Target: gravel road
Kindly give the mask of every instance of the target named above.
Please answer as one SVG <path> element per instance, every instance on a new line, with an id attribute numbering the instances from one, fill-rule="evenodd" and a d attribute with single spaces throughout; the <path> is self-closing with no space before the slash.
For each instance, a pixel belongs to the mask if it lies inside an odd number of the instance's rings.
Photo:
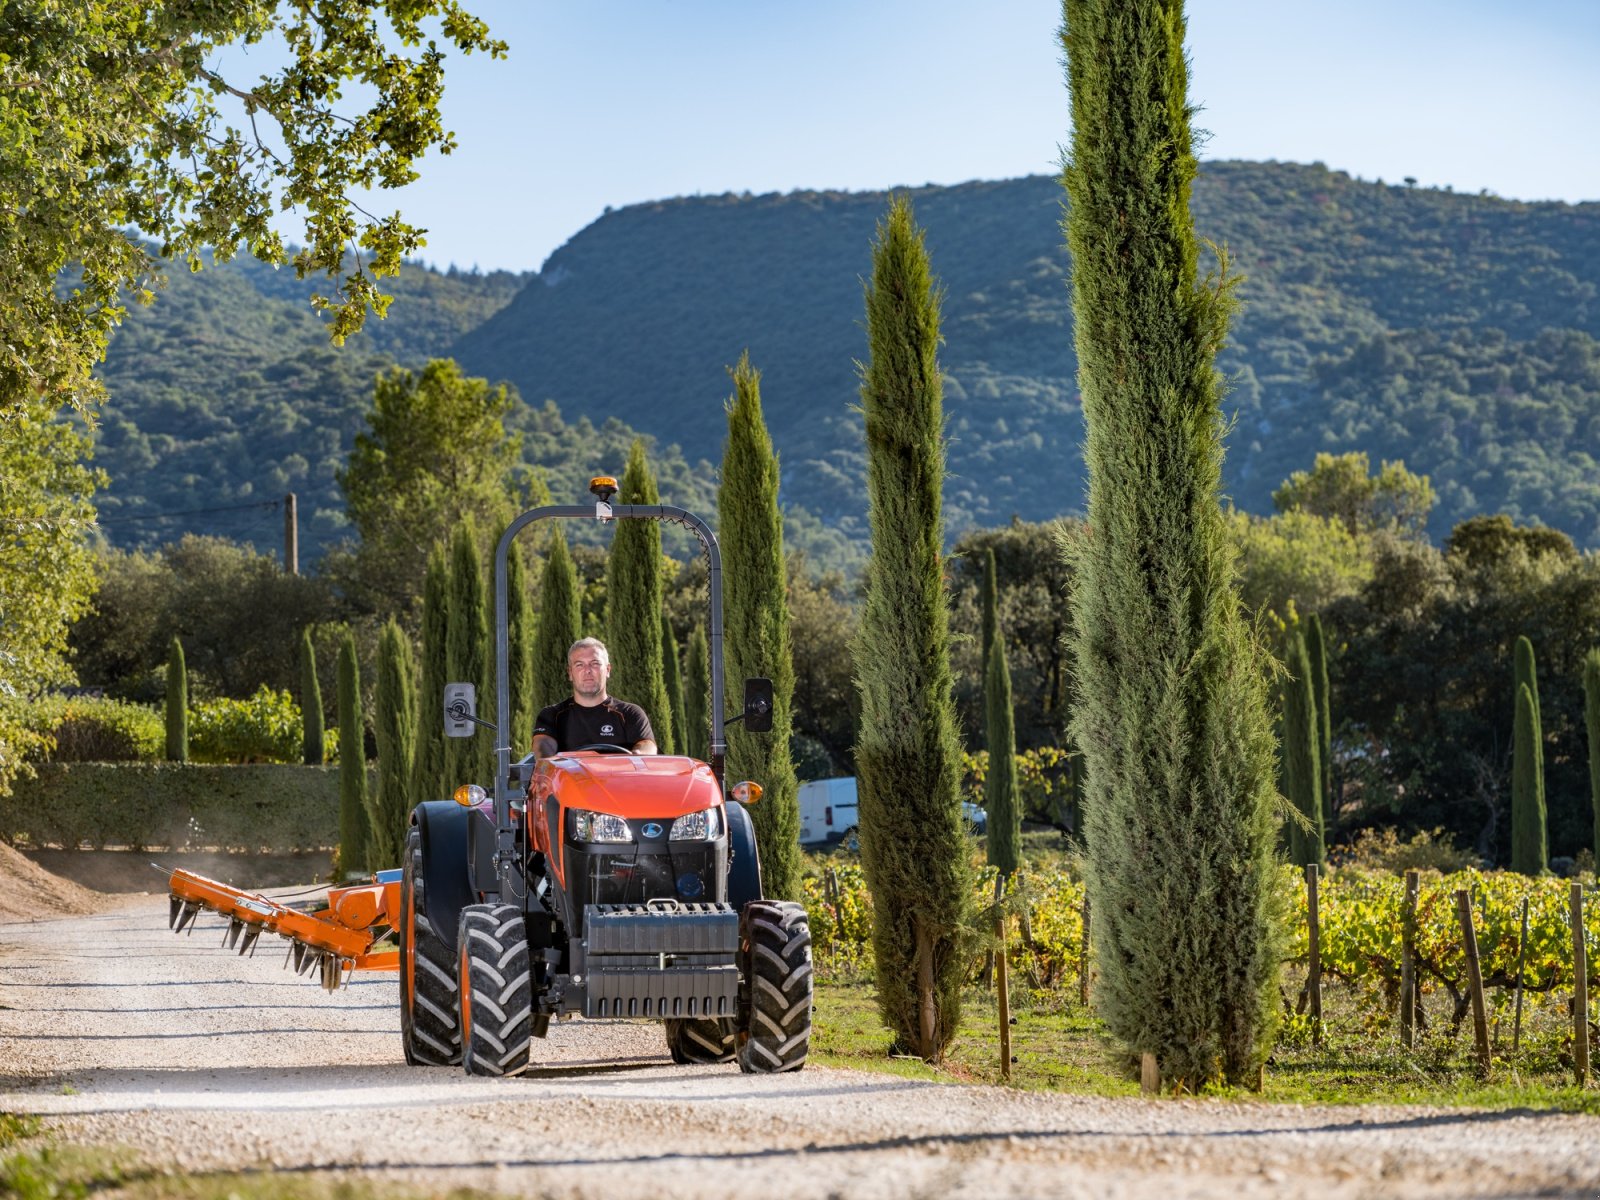
<path id="1" fill-rule="evenodd" d="M 1600 1195 L 1600 1118 L 1537 1113 L 1111 1100 L 938 1084 L 811 1066 L 794 1076 L 746 1077 L 735 1066 L 674 1067 L 657 1026 L 572 1022 L 554 1027 L 530 1076 L 480 1081 L 453 1069 L 406 1068 L 401 1060 L 395 979 L 371 974 L 332 994 L 279 968 L 282 944 L 265 941 L 251 960 L 221 949 L 222 920 L 204 915 L 181 942 L 166 931 L 166 898 L 147 895 L 97 915 L 0 924 L 0 1112 L 42 1114 L 52 1135 L 75 1143 L 128 1146 L 149 1164 L 195 1171 L 306 1170 L 405 1183 L 430 1191 L 469 1185 L 519 1195 L 595 1198 L 645 1194 L 660 1198 L 1010 1196 L 1379 1197 Z"/>

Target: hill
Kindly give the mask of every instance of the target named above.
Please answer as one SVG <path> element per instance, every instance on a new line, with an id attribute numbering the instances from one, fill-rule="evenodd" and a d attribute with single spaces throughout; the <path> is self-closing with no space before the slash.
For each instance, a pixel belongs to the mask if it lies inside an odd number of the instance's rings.
<path id="1" fill-rule="evenodd" d="M 1494 510 L 1559 526 L 1585 546 L 1600 545 L 1600 381 L 1600 204 L 1527 203 L 1357 180 L 1319 165 L 1209 163 L 1196 183 L 1193 206 L 1200 235 L 1227 248 L 1239 272 L 1242 306 L 1221 364 L 1232 384 L 1226 485 L 1240 508 L 1268 512 L 1272 488 L 1323 451 L 1363 450 L 1432 475 L 1439 497 L 1434 536 L 1469 514 Z M 763 373 L 763 405 L 783 462 L 784 498 L 850 530 L 862 528 L 866 504 L 854 361 L 865 353 L 860 279 L 870 270 L 870 241 L 887 197 L 879 192 L 682 198 L 610 211 L 563 246 L 516 297 L 453 347 L 469 371 L 512 380 L 529 400 L 551 399 L 566 413 L 603 414 L 680 441 L 694 458 L 720 454 L 728 365 L 746 348 Z M 1059 229 L 1063 193 L 1051 177 L 912 190 L 916 211 L 943 286 L 950 480 L 946 494 L 951 531 L 1080 509 L 1084 493 L 1066 255 Z"/>

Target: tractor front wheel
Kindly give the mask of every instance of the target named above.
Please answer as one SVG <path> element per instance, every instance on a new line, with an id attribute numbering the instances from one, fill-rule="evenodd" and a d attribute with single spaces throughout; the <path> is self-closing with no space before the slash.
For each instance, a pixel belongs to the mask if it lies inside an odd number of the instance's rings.
<path id="1" fill-rule="evenodd" d="M 466 1073 L 476 1076 L 521 1075 L 529 1066 L 533 995 L 529 951 L 524 916 L 518 907 L 500 904 L 473 904 L 462 909 L 458 931 L 458 952 L 463 1062 Z"/>
<path id="2" fill-rule="evenodd" d="M 458 987 L 453 952 L 430 923 L 426 911 L 421 831 L 414 827 L 408 832 L 402 878 L 402 917 L 398 933 L 400 948 L 401 1032 L 406 1063 L 410 1065 L 438 1066 L 453 1065 L 461 1061 L 461 1039 L 458 1021 Z"/>
<path id="3" fill-rule="evenodd" d="M 737 1054 L 740 1067 L 745 1073 L 766 1073 L 799 1070 L 807 1058 L 812 1021 L 813 981 L 810 928 L 804 907 L 798 903 L 759 899 L 746 905 L 741 915 L 742 989 L 742 1010 L 748 1023 Z"/>
<path id="4" fill-rule="evenodd" d="M 732 1060 L 736 1053 L 736 1025 L 731 1019 L 672 1019 L 665 1023 L 666 1040 L 673 1062 L 684 1065 L 720 1063 Z"/>

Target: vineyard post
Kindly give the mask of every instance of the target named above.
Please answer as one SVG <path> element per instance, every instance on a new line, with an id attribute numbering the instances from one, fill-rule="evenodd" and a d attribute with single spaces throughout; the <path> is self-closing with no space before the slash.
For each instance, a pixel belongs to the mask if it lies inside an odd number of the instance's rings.
<path id="1" fill-rule="evenodd" d="M 1318 885 L 1319 869 L 1317 863 L 1308 863 L 1305 867 L 1309 942 L 1308 987 L 1313 1046 L 1320 1046 L 1322 1038 L 1322 1016 L 1319 899 Z"/>
<path id="2" fill-rule="evenodd" d="M 1520 1032 L 1524 999 L 1523 988 L 1523 979 L 1529 928 L 1529 899 L 1524 897 L 1521 903 L 1521 911 L 1519 949 L 1515 980 L 1515 1006 L 1513 1044 L 1512 1053 L 1514 1057 L 1518 1054 L 1520 1045 Z"/>
<path id="3" fill-rule="evenodd" d="M 1467 970 L 1467 979 L 1471 1000 L 1480 1077 L 1488 1077 L 1491 1065 L 1491 1052 L 1488 1034 L 1482 976 L 1473 917 L 1471 897 L 1468 890 L 1462 888 L 1456 892 L 1457 911 L 1463 939 Z"/>
<path id="4" fill-rule="evenodd" d="M 836 870 L 830 866 L 824 872 L 824 896 L 832 917 L 833 935 L 831 941 L 833 956 L 837 957 L 841 940 L 840 911 L 840 895 Z"/>
<path id="5" fill-rule="evenodd" d="M 1400 1003 L 1401 1039 L 1403 1047 L 1410 1050 L 1414 1046 L 1418 988 L 1415 967 L 1416 912 L 1419 886 L 1419 872 L 1413 869 L 1406 872 L 1402 919 L 1401 993 Z"/>
<path id="6" fill-rule="evenodd" d="M 1090 1001 L 1091 941 L 1091 924 L 1092 916 L 1088 892 L 1086 888 L 1082 904 L 1082 934 L 1080 952 L 1080 964 L 1079 983 L 1080 1003 L 1086 1007 Z"/>
<path id="7" fill-rule="evenodd" d="M 1002 1079 L 1009 1082 L 1011 1078 L 1011 1048 L 1005 906 L 1004 901 L 1004 879 L 1000 878 L 996 880 L 995 930 L 997 945 L 994 952 L 995 982 L 998 999 L 1001 1071 Z"/>
<path id="8" fill-rule="evenodd" d="M 1583 884 L 1575 881 L 1570 884 L 1570 903 L 1574 964 L 1573 1039 L 1574 1066 L 1577 1087 L 1586 1087 L 1589 1064 L 1587 985 L 1588 972 L 1585 940 Z"/>
<path id="9" fill-rule="evenodd" d="M 1144 1052 L 1141 1057 L 1141 1094 L 1147 1096 L 1153 1096 L 1158 1094 L 1160 1090 L 1160 1071 L 1156 1056 L 1153 1052 Z"/>

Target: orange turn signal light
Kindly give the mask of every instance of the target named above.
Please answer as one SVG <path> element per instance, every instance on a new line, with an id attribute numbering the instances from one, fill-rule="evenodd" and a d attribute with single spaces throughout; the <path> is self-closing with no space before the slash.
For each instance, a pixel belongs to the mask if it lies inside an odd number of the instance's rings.
<path id="1" fill-rule="evenodd" d="M 758 801 L 763 795 L 763 788 L 758 783 L 751 781 L 741 781 L 733 786 L 731 790 L 734 799 L 744 804 L 752 804 Z"/>
<path id="2" fill-rule="evenodd" d="M 487 799 L 487 791 L 482 787 L 475 784 L 464 784 L 453 790 L 452 797 L 457 804 L 466 807 L 473 807 Z"/>

